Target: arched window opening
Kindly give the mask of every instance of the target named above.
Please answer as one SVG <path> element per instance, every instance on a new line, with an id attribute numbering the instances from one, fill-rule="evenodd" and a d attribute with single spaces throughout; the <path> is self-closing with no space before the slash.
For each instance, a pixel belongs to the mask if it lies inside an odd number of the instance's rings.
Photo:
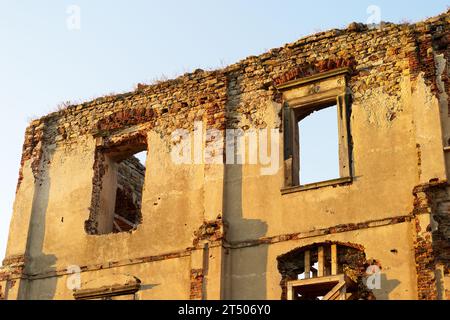
<path id="1" fill-rule="evenodd" d="M 295 300 L 342 300 L 365 299 L 375 299 L 372 293 L 365 285 L 364 278 L 367 265 L 365 253 L 361 247 L 346 244 L 334 243 L 326 243 L 316 244 L 296 249 L 283 255 L 278 258 L 278 268 L 282 276 L 281 287 L 282 285 L 282 299 Z"/>

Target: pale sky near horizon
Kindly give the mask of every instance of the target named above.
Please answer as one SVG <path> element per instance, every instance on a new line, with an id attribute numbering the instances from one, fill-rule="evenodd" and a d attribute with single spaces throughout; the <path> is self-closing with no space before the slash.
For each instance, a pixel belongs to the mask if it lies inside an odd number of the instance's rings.
<path id="1" fill-rule="evenodd" d="M 105 94 L 131 91 L 137 83 L 148 83 L 164 74 L 170 78 L 198 68 L 211 69 L 233 63 L 248 56 L 262 53 L 270 48 L 279 47 L 309 34 L 333 28 L 345 28 L 351 21 L 366 22 L 370 15 L 366 10 L 373 4 L 381 9 L 381 20 L 395 22 L 416 21 L 436 15 L 447 10 L 450 0 L 416 1 L 369 0 L 311 1 L 217 0 L 163 1 L 49 0 L 0 0 L 0 101 L 3 123 L 0 127 L 1 133 L 2 156 L 0 162 L 2 170 L 0 209 L 0 262 L 4 256 L 9 225 L 18 174 L 24 131 L 30 119 L 41 116 L 55 110 L 57 105 L 64 101 L 85 101 Z M 80 30 L 69 30 L 67 20 L 74 11 L 67 11 L 72 4 L 80 8 Z"/>

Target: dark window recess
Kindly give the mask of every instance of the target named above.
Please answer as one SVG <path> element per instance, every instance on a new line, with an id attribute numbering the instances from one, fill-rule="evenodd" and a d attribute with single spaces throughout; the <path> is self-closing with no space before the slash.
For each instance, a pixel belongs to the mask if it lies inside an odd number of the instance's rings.
<path id="1" fill-rule="evenodd" d="M 146 170 L 147 144 L 145 136 L 137 136 L 132 139 L 126 140 L 117 145 L 109 145 L 108 140 L 97 147 L 94 167 L 93 188 L 89 219 L 85 223 L 85 229 L 87 233 L 92 235 L 128 232 L 135 230 L 138 225 L 142 223 L 142 202 L 145 180 Z"/>
<path id="2" fill-rule="evenodd" d="M 135 229 L 142 221 L 141 207 L 142 201 L 142 195 L 145 177 L 145 157 L 146 159 L 145 153 L 139 153 L 141 160 L 134 156 L 132 156 L 123 161 L 118 164 L 117 175 L 117 188 L 115 200 L 115 208 L 113 226 L 113 232 L 116 233 L 129 231 Z"/>

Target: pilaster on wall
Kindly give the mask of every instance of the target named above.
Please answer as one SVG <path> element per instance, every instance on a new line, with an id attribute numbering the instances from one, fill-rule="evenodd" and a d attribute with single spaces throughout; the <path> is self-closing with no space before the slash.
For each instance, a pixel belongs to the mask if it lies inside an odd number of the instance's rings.
<path id="1" fill-rule="evenodd" d="M 41 250 L 43 235 L 45 228 L 45 223 L 43 219 L 45 212 L 43 203 L 46 199 L 48 188 L 48 170 L 54 145 L 55 132 L 53 125 L 55 120 L 51 117 L 46 117 L 32 122 L 26 131 L 15 201 L 10 227 L 6 256 L 0 269 L 0 283 L 3 282 L 4 298 L 9 300 L 26 299 L 28 284 L 27 278 L 29 263 L 32 255 L 37 253 L 32 250 Z"/>
<path id="2" fill-rule="evenodd" d="M 224 286 L 223 275 L 225 271 L 223 266 L 225 259 L 224 237 L 226 229 L 221 216 L 212 221 L 205 221 L 201 227 L 195 232 L 195 236 L 191 250 L 190 281 L 190 299 L 195 300 L 219 300 L 223 298 Z"/>
<path id="3" fill-rule="evenodd" d="M 191 252 L 190 288 L 190 300 L 219 300 L 223 298 L 224 287 L 223 276 L 224 270 L 223 266 L 225 250 L 220 242 L 211 244 L 205 243 L 202 247 L 198 247 Z"/>
<path id="4" fill-rule="evenodd" d="M 23 255 L 26 253 L 28 242 L 28 229 L 31 223 L 36 187 L 33 175 L 33 170 L 31 167 L 31 162 L 27 160 L 23 164 L 21 170 L 21 175 L 17 191 L 10 225 L 8 241 L 5 260 L 7 260 L 14 256 Z"/>

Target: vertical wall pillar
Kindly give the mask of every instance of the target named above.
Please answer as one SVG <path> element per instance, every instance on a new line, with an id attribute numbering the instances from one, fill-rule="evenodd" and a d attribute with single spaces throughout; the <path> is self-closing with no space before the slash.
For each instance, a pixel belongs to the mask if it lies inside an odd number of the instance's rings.
<path id="1" fill-rule="evenodd" d="M 305 279 L 309 279 L 310 277 L 311 264 L 310 259 L 310 252 L 308 249 L 304 254 L 304 259 Z"/>
<path id="2" fill-rule="evenodd" d="M 331 247 L 331 275 L 336 275 L 338 274 L 338 270 L 337 253 L 337 245 L 335 244 L 334 243 Z"/>
<path id="3" fill-rule="evenodd" d="M 322 246 L 321 245 L 318 249 L 318 277 L 323 277 L 324 275 L 325 266 L 324 247 Z"/>

